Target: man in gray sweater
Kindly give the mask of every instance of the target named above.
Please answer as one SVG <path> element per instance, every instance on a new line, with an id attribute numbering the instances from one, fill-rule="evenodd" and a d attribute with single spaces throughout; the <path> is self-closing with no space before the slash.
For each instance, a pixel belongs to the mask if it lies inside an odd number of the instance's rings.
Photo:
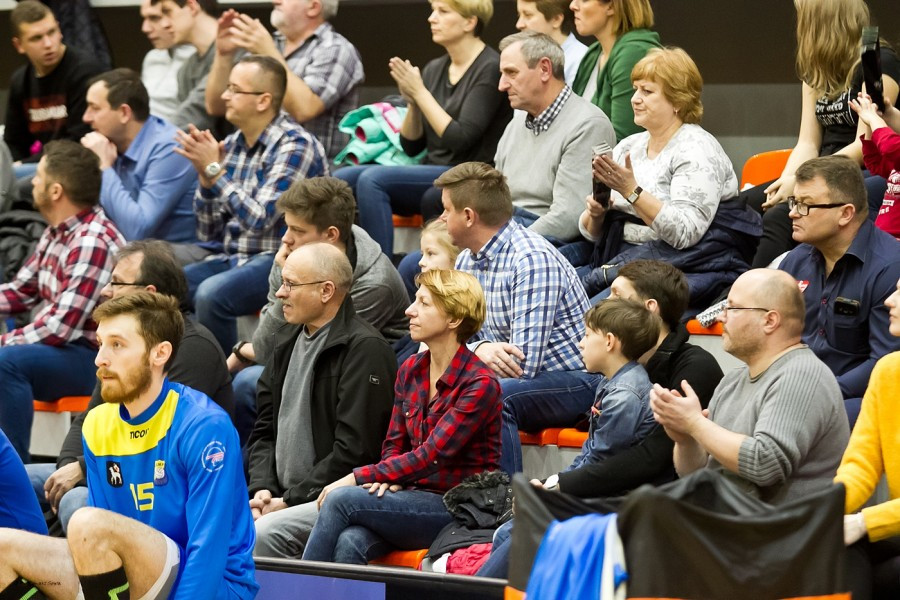
<path id="1" fill-rule="evenodd" d="M 284 213 L 287 230 L 282 238 L 282 246 L 275 258 L 269 277 L 268 303 L 261 311 L 258 325 L 251 342 L 238 341 L 228 359 L 228 365 L 231 372 L 239 371 L 234 380 L 236 423 L 242 444 L 246 442 L 256 417 L 256 390 L 259 377 L 272 352 L 275 333 L 286 323 L 281 301 L 276 294 L 282 283 L 282 269 L 288 255 L 299 247 L 314 242 L 324 242 L 335 246 L 347 256 L 353 269 L 352 285 L 349 292 L 357 314 L 378 330 L 390 344 L 395 342 L 408 332 L 408 320 L 405 314 L 409 299 L 400 275 L 372 238 L 361 228 L 353 224 L 356 203 L 350 187 L 344 181 L 331 177 L 298 180 L 278 198 L 277 209 Z"/>
<path id="2" fill-rule="evenodd" d="M 684 394 L 656 385 L 651 393 L 651 406 L 657 419 L 675 442 L 674 459 L 677 472 L 682 476 L 704 467 L 722 470 L 734 475 L 739 484 L 768 503 L 777 504 L 796 499 L 830 486 L 849 438 L 849 427 L 840 390 L 833 374 L 801 341 L 805 313 L 803 299 L 795 280 L 789 275 L 778 270 L 756 269 L 746 273 L 735 281 L 720 319 L 723 324 L 723 349 L 747 364 L 728 373 L 715 390 L 707 416 L 689 384 L 682 383 Z"/>
<path id="3" fill-rule="evenodd" d="M 591 168 L 592 146 L 605 141 L 611 148 L 615 145 L 615 133 L 608 117 L 602 110 L 572 92 L 564 80 L 564 54 L 559 45 L 546 35 L 533 32 L 522 32 L 508 36 L 501 41 L 501 74 L 499 90 L 507 92 L 512 109 L 517 109 L 498 144 L 495 159 L 496 168 L 506 176 L 515 208 L 516 220 L 543 236 L 563 242 L 578 238 L 578 218 L 584 207 L 584 199 L 592 191 Z"/>

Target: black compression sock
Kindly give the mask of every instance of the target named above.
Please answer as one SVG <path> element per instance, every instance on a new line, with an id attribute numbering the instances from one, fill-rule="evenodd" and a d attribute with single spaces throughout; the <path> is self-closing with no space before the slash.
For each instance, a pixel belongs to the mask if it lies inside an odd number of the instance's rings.
<path id="1" fill-rule="evenodd" d="M 130 595 L 129 586 L 124 568 L 124 565 L 115 570 L 109 572 L 93 575 L 79 575 L 79 578 L 85 600 L 130 600 Z"/>
<path id="2" fill-rule="evenodd" d="M 20 578 L 10 583 L 6 588 L 0 590 L 0 600 L 46 600 L 46 596 L 33 584 L 24 578 Z"/>

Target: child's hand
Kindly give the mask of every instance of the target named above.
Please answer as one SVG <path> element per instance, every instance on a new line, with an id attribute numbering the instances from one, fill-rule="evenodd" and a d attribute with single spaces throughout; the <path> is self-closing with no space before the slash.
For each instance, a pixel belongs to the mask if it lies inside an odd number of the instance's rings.
<path id="1" fill-rule="evenodd" d="M 860 92 L 856 100 L 850 100 L 850 106 L 852 110 L 858 114 L 860 119 L 870 130 L 877 128 L 877 123 L 883 123 L 877 105 L 873 103 L 870 96 L 864 93 Z"/>

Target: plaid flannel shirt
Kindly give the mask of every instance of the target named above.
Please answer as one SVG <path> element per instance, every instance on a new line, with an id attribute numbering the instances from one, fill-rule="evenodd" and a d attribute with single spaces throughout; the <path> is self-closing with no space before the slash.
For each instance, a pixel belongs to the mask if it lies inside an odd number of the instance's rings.
<path id="1" fill-rule="evenodd" d="M 358 51 L 347 39 L 335 31 L 330 23 L 325 22 L 319 28 L 285 59 L 291 71 L 303 80 L 306 85 L 322 100 L 326 111 L 303 124 L 323 145 L 329 157 L 335 156 L 348 143 L 348 136 L 338 130 L 338 124 L 345 114 L 358 107 L 358 87 L 364 80 L 364 70 Z M 285 40 L 282 34 L 274 34 L 276 46 L 283 55 Z"/>
<path id="2" fill-rule="evenodd" d="M 565 85 L 554 101 L 543 111 L 536 117 L 532 117 L 529 113 L 525 118 L 525 127 L 531 131 L 535 137 L 548 130 L 553 122 L 572 93 L 571 88 L 567 85 Z"/>
<path id="3" fill-rule="evenodd" d="M 35 250 L 10 283 L 0 285 L 0 314 L 9 315 L 37 309 L 30 324 L 0 336 L 0 346 L 40 343 L 57 346 L 83 338 L 95 344 L 96 324 L 89 318 L 99 298 L 99 291 L 111 277 L 114 254 L 126 241 L 98 205 L 67 219 L 55 227 L 48 227 L 42 235 Z"/>
<path id="4" fill-rule="evenodd" d="M 524 378 L 532 378 L 540 372 L 583 370 L 583 364 L 577 344 L 584 333 L 584 315 L 590 307 L 583 285 L 569 262 L 543 237 L 510 220 L 475 256 L 467 249 L 462 251 L 456 260 L 456 269 L 472 274 L 479 280 L 485 293 L 487 318 L 480 332 L 473 337 L 472 341 L 507 342 L 521 349 L 526 356 L 521 365 Z"/>
<path id="5" fill-rule="evenodd" d="M 301 126 L 283 113 L 267 126 L 252 147 L 247 146 L 244 136 L 239 130 L 228 136 L 225 141 L 226 154 L 223 165 L 224 172 L 209 189 L 199 186 L 194 198 L 194 209 L 198 224 L 198 237 L 202 242 L 223 239 L 225 252 L 230 255 L 236 255 L 241 263 L 256 254 L 277 251 L 280 246 L 284 219 L 276 211 L 276 199 L 297 179 L 328 175 L 329 169 L 322 145 Z"/>
<path id="6" fill-rule="evenodd" d="M 501 396 L 499 383 L 492 371 L 462 345 L 453 358 L 448 369 L 437 382 L 435 393 L 431 393 L 429 382 L 430 352 L 413 355 L 400 367 L 395 384 L 395 401 L 386 439 L 383 445 L 381 462 L 354 469 L 353 473 L 358 484 L 376 482 L 405 484 L 415 488 L 439 492 L 447 491 L 470 475 L 499 468 Z"/>

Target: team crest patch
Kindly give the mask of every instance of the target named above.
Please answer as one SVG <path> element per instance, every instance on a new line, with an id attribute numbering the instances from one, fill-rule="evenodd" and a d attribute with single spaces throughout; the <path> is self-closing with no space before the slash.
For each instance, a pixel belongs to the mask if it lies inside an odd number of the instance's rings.
<path id="1" fill-rule="evenodd" d="M 113 461 L 106 461 L 107 482 L 113 487 L 117 488 L 123 486 L 123 480 L 120 463 Z"/>
<path id="2" fill-rule="evenodd" d="M 165 460 L 156 460 L 154 464 L 154 475 L 153 482 L 154 486 L 162 486 L 167 484 L 168 480 L 167 475 L 165 469 Z"/>
<path id="3" fill-rule="evenodd" d="M 805 291 L 809 285 L 809 281 L 807 280 L 798 280 L 798 287 L 802 294 Z"/>
<path id="4" fill-rule="evenodd" d="M 203 468 L 210 472 L 215 472 L 221 469 L 224 464 L 225 452 L 225 448 L 224 444 L 218 441 L 212 441 L 203 450 L 201 456 L 201 461 Z"/>

